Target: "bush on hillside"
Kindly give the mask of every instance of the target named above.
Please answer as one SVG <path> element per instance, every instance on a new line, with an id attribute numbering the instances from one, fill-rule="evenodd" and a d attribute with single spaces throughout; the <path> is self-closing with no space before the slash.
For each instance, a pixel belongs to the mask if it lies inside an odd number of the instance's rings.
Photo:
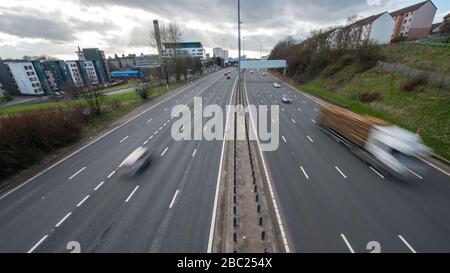
<path id="1" fill-rule="evenodd" d="M 383 96 L 380 92 L 375 91 L 377 92 L 364 92 L 359 95 L 359 101 L 363 102 L 364 103 L 370 103 L 375 101 L 380 100 L 384 97 Z"/>
<path id="2" fill-rule="evenodd" d="M 417 88 L 425 84 L 426 84 L 426 80 L 420 77 L 419 78 L 411 79 L 410 79 L 405 83 L 401 86 L 401 89 L 406 92 L 412 92 L 417 90 Z"/>
<path id="3" fill-rule="evenodd" d="M 17 171 L 37 163 L 41 160 L 44 155 L 58 148 L 62 147 L 75 141 L 80 137 L 82 126 L 86 117 L 83 113 L 81 107 L 66 108 L 63 107 L 59 108 L 52 108 L 21 113 L 0 118 L 0 179 L 13 174 Z"/>

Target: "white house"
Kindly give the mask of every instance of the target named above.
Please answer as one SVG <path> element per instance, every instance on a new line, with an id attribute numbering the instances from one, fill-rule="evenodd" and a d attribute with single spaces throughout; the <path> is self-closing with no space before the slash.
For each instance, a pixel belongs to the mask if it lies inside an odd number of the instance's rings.
<path id="1" fill-rule="evenodd" d="M 32 63 L 30 62 L 11 62 L 7 63 L 12 75 L 16 82 L 20 92 L 23 95 L 45 95 L 39 79 Z"/>
<path id="2" fill-rule="evenodd" d="M 434 18 L 437 11 L 437 8 L 431 0 L 429 0 L 392 12 L 391 14 L 395 21 L 393 34 L 391 39 L 395 39 L 399 37 L 405 37 L 409 40 L 414 40 L 427 38 L 431 29 Z"/>

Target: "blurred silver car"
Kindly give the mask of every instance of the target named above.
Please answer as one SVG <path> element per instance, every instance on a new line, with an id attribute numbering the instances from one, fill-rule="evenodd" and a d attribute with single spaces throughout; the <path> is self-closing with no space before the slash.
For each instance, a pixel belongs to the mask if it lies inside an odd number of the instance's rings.
<path id="1" fill-rule="evenodd" d="M 279 84 L 275 82 L 274 84 L 273 82 L 273 87 L 276 88 L 280 88 L 281 87 L 280 84 Z"/>
<path id="2" fill-rule="evenodd" d="M 291 98 L 287 97 L 289 96 L 284 95 L 281 97 L 281 101 L 284 103 L 288 104 L 292 102 Z"/>
<path id="3" fill-rule="evenodd" d="M 148 147 L 142 146 L 138 148 L 132 153 L 120 164 L 119 169 L 126 175 L 130 175 L 132 176 L 142 171 L 148 166 L 152 159 L 153 150 Z"/>

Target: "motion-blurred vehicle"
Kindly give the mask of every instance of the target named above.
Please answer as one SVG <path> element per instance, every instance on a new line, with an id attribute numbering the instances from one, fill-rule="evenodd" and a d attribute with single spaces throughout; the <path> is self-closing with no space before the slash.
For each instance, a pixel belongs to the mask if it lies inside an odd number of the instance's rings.
<path id="1" fill-rule="evenodd" d="M 266 76 L 266 73 L 264 72 L 263 71 L 262 76 Z"/>
<path id="2" fill-rule="evenodd" d="M 250 71 L 250 74 L 254 74 L 254 71 Z"/>
<path id="3" fill-rule="evenodd" d="M 228 81 L 230 79 L 232 78 L 229 76 L 227 76 Z"/>
<path id="4" fill-rule="evenodd" d="M 325 104 L 321 107 L 319 125 L 322 130 L 334 138 L 348 147 L 356 155 L 383 173 L 404 180 L 415 180 L 421 177 L 426 170 L 426 166 L 420 159 L 430 155 L 431 151 L 428 147 L 424 145 L 420 136 L 396 126 L 387 123 L 381 120 L 368 116 L 362 116 L 345 109 L 341 107 L 329 104 Z"/>
<path id="5" fill-rule="evenodd" d="M 133 176 L 141 172 L 148 166 L 152 159 L 153 150 L 148 147 L 142 146 L 138 148 L 132 153 L 121 163 L 119 167 L 123 173 L 123 174 L 131 176 Z"/>
<path id="6" fill-rule="evenodd" d="M 273 87 L 276 88 L 280 88 L 281 87 L 280 84 L 279 84 L 275 82 L 274 84 L 273 82 Z"/>
<path id="7" fill-rule="evenodd" d="M 285 95 L 284 94 L 281 98 L 281 100 L 283 103 L 290 104 L 292 102 L 291 98 Z"/>

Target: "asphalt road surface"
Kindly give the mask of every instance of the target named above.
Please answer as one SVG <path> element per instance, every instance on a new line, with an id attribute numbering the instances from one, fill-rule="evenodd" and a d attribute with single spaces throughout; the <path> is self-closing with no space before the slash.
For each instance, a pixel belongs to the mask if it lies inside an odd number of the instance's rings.
<path id="1" fill-rule="evenodd" d="M 203 105 L 217 104 L 223 107 L 229 103 L 231 91 L 237 72 L 233 71 L 231 80 L 227 80 L 222 70 L 204 78 L 158 104 L 151 107 L 146 112 L 76 153 L 0 199 L 0 252 L 70 252 L 73 240 L 81 246 L 81 252 L 206 252 L 222 145 L 222 141 L 174 141 L 171 136 L 171 127 L 175 119 L 171 119 L 172 106 L 189 103 L 192 110 L 194 96 L 203 97 Z M 153 160 L 143 173 L 131 179 L 121 174 L 120 163 L 140 145 L 150 145 L 154 150 Z"/>
<path id="2" fill-rule="evenodd" d="M 280 146 L 278 150 L 264 154 L 278 197 L 293 251 L 299 252 L 369 252 L 375 248 L 383 252 L 450 252 L 450 176 L 428 165 L 428 172 L 420 175 L 417 181 L 403 182 L 381 177 L 380 174 L 355 156 L 342 145 L 321 131 L 316 124 L 320 109 L 318 102 L 278 81 L 269 74 L 263 77 L 262 72 L 254 70 L 254 74 L 246 73 L 246 85 L 250 103 L 257 105 L 280 105 Z M 293 100 L 291 104 L 280 103 L 282 94 L 288 95 Z M 279 82 L 282 88 L 273 88 L 273 82 Z"/>

